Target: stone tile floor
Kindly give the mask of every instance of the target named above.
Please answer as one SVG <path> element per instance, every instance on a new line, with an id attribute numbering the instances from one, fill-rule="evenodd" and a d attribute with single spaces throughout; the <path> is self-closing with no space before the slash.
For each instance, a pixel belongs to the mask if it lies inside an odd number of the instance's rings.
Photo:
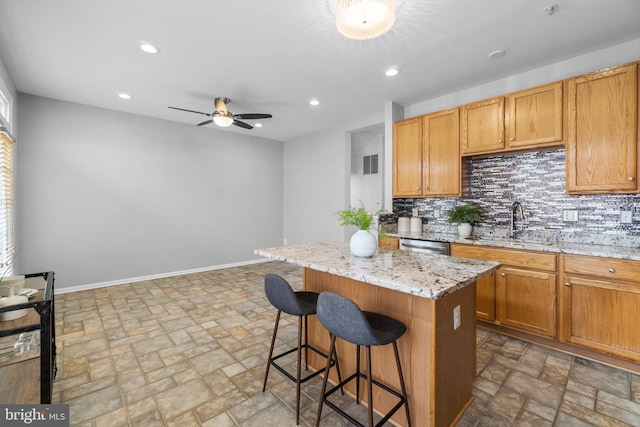
<path id="1" fill-rule="evenodd" d="M 302 285 L 302 269 L 277 261 L 59 295 L 56 299 L 56 322 L 58 353 L 58 375 L 54 385 L 54 403 L 70 404 L 71 425 L 85 427 L 142 426 L 244 426 L 295 426 L 295 386 L 275 370 L 271 370 L 267 391 L 262 393 L 262 382 L 275 313 L 263 294 L 263 278 L 267 271 L 282 275 L 296 288 Z M 483 330 L 477 329 L 477 379 L 474 384 L 474 402 L 457 425 L 461 426 L 640 426 L 640 377 L 629 373 Z M 320 382 L 319 378 L 303 385 L 301 426 L 314 425 Z M 282 348 L 296 340 L 296 319 L 285 316 L 280 326 L 278 345 Z M 322 426 L 343 426 L 348 424 L 325 408 Z M 352 399 L 344 398 L 341 404 L 355 406 Z"/>

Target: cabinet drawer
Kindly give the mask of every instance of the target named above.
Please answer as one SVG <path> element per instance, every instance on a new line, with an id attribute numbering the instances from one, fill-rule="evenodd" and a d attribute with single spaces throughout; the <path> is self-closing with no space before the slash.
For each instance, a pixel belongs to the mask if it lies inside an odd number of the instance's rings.
<path id="1" fill-rule="evenodd" d="M 519 250 L 498 248 L 483 246 L 451 244 L 451 254 L 455 256 L 486 260 L 497 261 L 504 265 L 556 272 L 556 255 Z"/>
<path id="2" fill-rule="evenodd" d="M 612 280 L 620 280 L 631 281 L 640 283 L 640 261 L 623 260 L 606 258 L 564 255 L 564 272 L 567 273 L 590 276 Z"/>
<path id="3" fill-rule="evenodd" d="M 394 249 L 399 249 L 399 238 L 391 236 L 384 236 L 379 238 L 379 248 Z"/>

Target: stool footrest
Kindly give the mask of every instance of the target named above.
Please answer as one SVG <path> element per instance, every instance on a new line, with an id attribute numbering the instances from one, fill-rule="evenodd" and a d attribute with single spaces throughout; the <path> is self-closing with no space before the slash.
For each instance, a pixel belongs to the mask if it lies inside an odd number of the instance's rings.
<path id="1" fill-rule="evenodd" d="M 323 401 L 332 409 L 341 415 L 353 424 L 362 427 L 366 427 L 327 399 L 327 398 L 339 389 L 340 389 L 348 383 L 358 377 L 362 378 L 366 380 L 368 378 L 366 374 L 362 373 L 355 373 L 344 380 L 327 391 L 323 397 Z M 399 398 L 400 400 L 374 427 L 379 427 L 386 423 L 406 402 L 406 400 L 402 394 L 372 378 L 372 384 Z"/>
<path id="2" fill-rule="evenodd" d="M 297 382 L 296 378 L 275 362 L 279 358 L 286 356 L 294 352 L 297 352 L 297 346 L 276 356 L 272 357 L 271 361 L 271 365 L 273 366 L 293 382 Z M 325 371 L 326 367 L 324 367 L 300 379 L 300 383 L 303 383 L 321 374 Z M 316 348 L 309 344 L 304 344 L 301 346 L 301 350 L 306 348 L 327 359 L 328 357 L 325 353 Z M 335 360 L 331 360 L 331 367 L 335 366 Z"/>

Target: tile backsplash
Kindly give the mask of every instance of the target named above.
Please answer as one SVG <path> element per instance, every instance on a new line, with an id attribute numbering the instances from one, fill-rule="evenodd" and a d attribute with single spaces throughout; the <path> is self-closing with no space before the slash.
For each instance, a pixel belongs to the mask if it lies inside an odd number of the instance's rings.
<path id="1" fill-rule="evenodd" d="M 518 201 L 524 206 L 526 229 L 528 233 L 560 233 L 564 237 L 584 235 L 617 236 L 640 236 L 640 194 L 617 194 L 569 195 L 565 193 L 565 148 L 479 158 L 470 160 L 470 192 L 468 197 L 434 198 L 406 198 L 394 199 L 393 212 L 396 216 L 410 216 L 414 207 L 429 229 L 445 232 L 453 227 L 447 222 L 446 211 L 457 204 L 473 202 L 481 206 L 486 215 L 482 223 L 476 229 L 505 229 L 509 227 L 511 202 Z M 562 222 L 562 210 L 578 210 L 578 222 Z M 631 211 L 633 223 L 624 225 L 620 221 L 620 211 Z"/>

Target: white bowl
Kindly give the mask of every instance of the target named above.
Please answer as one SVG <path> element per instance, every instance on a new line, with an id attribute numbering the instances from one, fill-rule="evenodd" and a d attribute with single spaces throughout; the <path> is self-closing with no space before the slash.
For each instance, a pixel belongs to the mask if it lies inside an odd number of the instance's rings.
<path id="1" fill-rule="evenodd" d="M 14 289 L 14 295 L 18 294 L 22 291 L 25 281 L 24 275 L 18 275 L 16 276 L 8 276 L 3 278 L 0 282 L 0 297 L 5 297 L 10 295 L 10 288 L 13 287 Z"/>
<path id="2" fill-rule="evenodd" d="M 0 313 L 0 321 L 9 321 L 17 319 L 23 317 L 28 314 L 28 309 L 24 308 L 22 309 L 14 310 Z M 28 298 L 23 296 L 17 295 L 0 299 L 0 308 L 4 308 L 28 302 Z"/>

